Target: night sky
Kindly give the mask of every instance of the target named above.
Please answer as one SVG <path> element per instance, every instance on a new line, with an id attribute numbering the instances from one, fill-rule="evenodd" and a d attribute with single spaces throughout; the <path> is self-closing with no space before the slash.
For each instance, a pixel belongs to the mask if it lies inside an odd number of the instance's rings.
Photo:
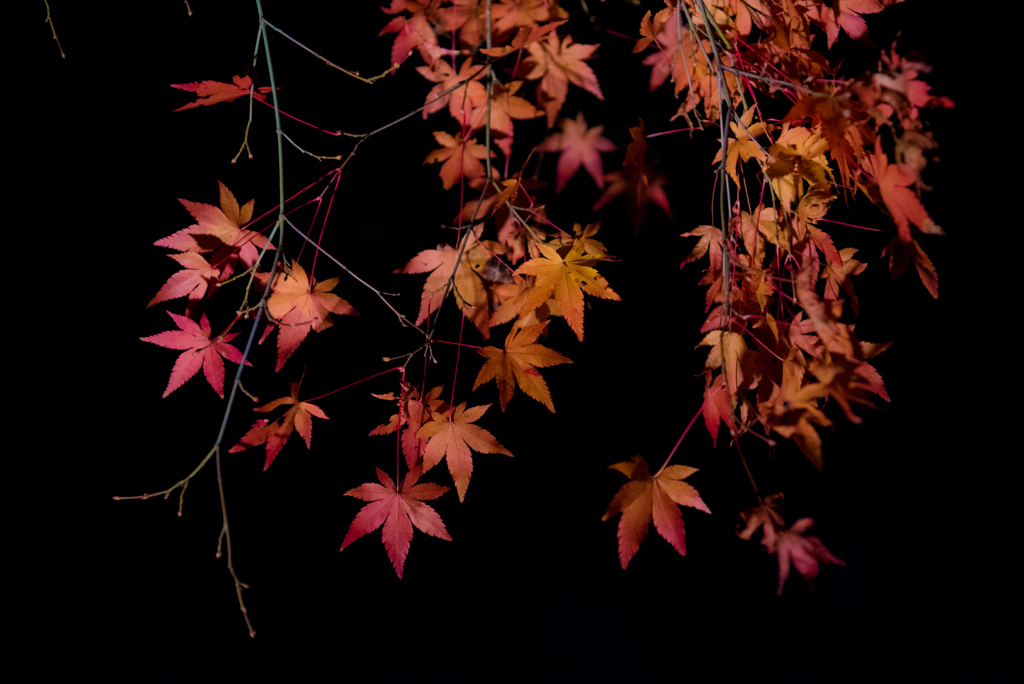
<path id="1" fill-rule="evenodd" d="M 879 253 L 891 235 L 887 217 L 860 196 L 850 209 L 836 201 L 830 217 L 884 229 L 875 234 L 834 226 L 837 247 L 858 246 L 869 268 L 855 282 L 861 302 L 860 338 L 895 343 L 875 360 L 893 401 L 854 426 L 832 405 L 820 474 L 788 443 L 770 460 L 763 442 L 742 443 L 765 494 L 784 487 L 788 517 L 813 516 L 815 533 L 847 567 L 824 565 L 812 593 L 795 572 L 778 598 L 776 557 L 734 535 L 739 511 L 757 504 L 724 434 L 716 449 L 699 421 L 674 460 L 701 469 L 690 479 L 714 514 L 685 509 L 688 555 L 682 558 L 652 528 L 626 572 L 618 564 L 614 523 L 599 520 L 624 478 L 606 466 L 641 453 L 656 469 L 701 404 L 703 354 L 693 350 L 704 315 L 699 266 L 678 267 L 694 243 L 678 235 L 710 219 L 716 131 L 652 139 L 648 158 L 669 176 L 673 221 L 655 207 L 635 237 L 622 198 L 599 214 L 589 209 L 600 193 L 582 172 L 556 197 L 550 188 L 540 194 L 556 224 L 604 222 L 599 236 L 621 261 L 600 268 L 623 301 L 589 300 L 584 344 L 557 319 L 545 343 L 575 361 L 545 371 L 557 414 L 518 392 L 502 415 L 493 383 L 470 392 L 481 361 L 470 349 L 460 357 L 454 400 L 494 404 L 481 421 L 515 456 L 478 454 L 465 503 L 452 492 L 435 502 L 454 543 L 415 533 L 402 581 L 395 576 L 377 531 L 337 552 L 360 502 L 342 493 L 394 467 L 394 437 L 367 437 L 393 407 L 368 395 L 395 391 L 397 374 L 383 376 L 317 402 L 331 420 L 315 420 L 311 451 L 295 435 L 265 473 L 262 448 L 224 456 L 224 469 L 236 562 L 257 637 L 249 639 L 224 562 L 214 557 L 221 520 L 212 464 L 189 486 L 180 520 L 176 499 L 114 502 L 111 497 L 160 490 L 192 471 L 215 439 L 224 406 L 200 375 L 161 400 L 176 353 L 138 340 L 173 326 L 164 310 L 184 313 L 183 299 L 145 309 L 175 266 L 153 242 L 193 223 L 177 198 L 216 204 L 219 179 L 262 214 L 278 201 L 272 109 L 256 103 L 251 141 L 256 157 L 229 164 L 242 141 L 247 109 L 243 101 L 171 113 L 192 98 L 167 84 L 229 79 L 250 65 L 258 25 L 254 4 L 194 1 L 190 19 L 181 3 L 50 3 L 67 59 L 62 61 L 39 9 L 23 28 L 15 106 L 20 127 L 7 129 L 22 157 L 15 201 L 33 207 L 12 231 L 25 249 L 15 258 L 32 273 L 34 332 L 21 338 L 29 357 L 13 363 L 27 401 L 32 450 L 8 447 L 26 474 L 9 481 L 20 519 L 10 554 L 29 603 L 15 610 L 24 645 L 14 650 L 18 681 L 144 677 L 157 682 L 366 680 L 591 682 L 672 680 L 762 682 L 860 681 L 882 674 L 895 681 L 1008 682 L 1010 633 L 996 624 L 1010 606 L 1008 534 L 1012 453 L 1020 450 L 1004 394 L 1015 366 L 1006 317 L 996 309 L 1010 221 L 976 173 L 979 140 L 966 133 L 975 93 L 962 77 L 955 22 L 912 1 L 870 20 L 878 46 L 888 46 L 900 25 L 907 48 L 933 46 L 933 94 L 952 96 L 958 108 L 929 114 L 942 159 L 926 170 L 925 206 L 948 235 L 920 240 L 940 272 L 940 298 L 933 301 L 911 269 L 893 284 Z M 451 122 L 441 113 L 424 122 L 418 115 L 365 143 L 344 172 L 323 245 L 413 315 L 424 278 L 391 271 L 453 234 L 436 229 L 457 212 L 457 190 L 442 191 L 436 167 L 419 163 Z M 381 358 L 414 350 L 420 343 L 371 293 L 324 260 L 316 276 L 342 278 L 336 290 L 361 312 L 308 339 L 280 373 L 273 373 L 274 338 L 255 351 L 243 385 L 263 403 L 283 394 L 305 371 L 302 396 L 317 396 L 389 367 Z M 414 72 L 418 57 L 373 87 L 346 78 L 276 35 L 270 45 L 284 110 L 331 130 L 368 131 L 419 106 L 430 86 Z M 674 107 L 668 87 L 647 96 L 647 72 L 627 42 L 600 29 L 635 35 L 643 9 L 591 1 L 599 28 L 574 30 L 579 42 L 602 44 L 592 64 L 608 100 L 602 103 L 575 88 L 562 115 L 584 111 L 623 150 L 639 113 L 650 131 L 667 130 Z M 267 3 L 267 18 L 334 62 L 372 75 L 385 68 L 392 38 L 375 36 L 387 20 L 374 3 Z M 287 195 L 319 179 L 331 166 L 285 149 Z M 285 129 L 305 149 L 331 155 L 349 151 L 350 143 L 286 120 Z M 544 133 L 543 119 L 517 126 L 513 169 Z M 444 346 L 426 384 L 451 388 L 456 346 Z M 849 75 L 873 67 L 873 52 L 842 37 Z M 241 396 L 224 445 L 234 444 L 257 416 Z M 207 308 L 215 331 L 228 323 L 234 295 L 222 293 Z M 450 309 L 441 318 L 439 338 L 457 340 L 460 320 Z M 452 485 L 443 465 L 423 479 Z M 604 154 L 605 171 L 617 169 L 622 152 Z M 555 160 L 547 157 L 541 177 L 553 181 Z M 480 345 L 479 333 L 467 324 L 463 340 Z M 313 217 L 308 209 L 293 215 L 305 230 Z M 287 235 L 286 251 L 297 255 L 297 235 Z M 269 85 L 262 56 L 256 82 Z"/>

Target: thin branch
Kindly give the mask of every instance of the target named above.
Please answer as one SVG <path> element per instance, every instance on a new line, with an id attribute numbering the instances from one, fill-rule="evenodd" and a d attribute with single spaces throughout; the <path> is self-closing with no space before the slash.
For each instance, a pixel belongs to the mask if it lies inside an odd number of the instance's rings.
<path id="1" fill-rule="evenodd" d="M 57 44 L 62 58 L 67 59 L 61 45 L 52 20 L 51 13 L 48 0 L 43 0 L 46 7 L 46 14 L 45 23 L 50 25 L 53 37 Z"/>
<path id="2" fill-rule="evenodd" d="M 384 77 L 394 68 L 390 65 L 386 71 L 378 75 L 369 78 L 361 76 L 358 71 L 354 71 L 346 69 L 336 64 L 309 48 L 268 21 L 264 20 L 266 25 L 297 45 L 324 62 L 328 65 L 346 74 L 367 84 L 372 84 Z"/>
<path id="3" fill-rule="evenodd" d="M 313 240 L 286 217 L 284 217 L 284 221 L 298 234 L 310 244 L 314 246 L 318 252 L 322 254 L 333 262 L 366 287 L 375 293 L 395 315 L 399 318 L 400 322 L 403 327 L 411 327 L 421 334 L 426 335 L 421 329 L 401 313 L 385 298 L 385 294 L 365 281 L 336 258 L 320 246 L 316 244 Z"/>
<path id="4" fill-rule="evenodd" d="M 250 83 L 250 89 L 248 107 L 248 118 L 242 144 L 239 150 L 231 161 L 232 164 L 236 163 L 243 150 L 247 150 L 248 158 L 252 160 L 253 156 L 249 143 L 249 133 L 252 122 L 253 103 L 255 91 L 255 79 Z M 262 29 L 258 28 L 252 66 L 255 71 L 259 52 Z"/>
<path id="5" fill-rule="evenodd" d="M 349 137 L 366 139 L 407 119 L 422 111 L 431 104 L 450 94 L 459 88 L 467 84 L 486 69 L 488 69 L 494 60 L 488 59 L 478 70 L 466 78 L 440 93 L 433 100 L 429 100 L 421 106 L 390 122 L 369 132 L 360 134 L 344 132 L 340 134 Z"/>
<path id="6" fill-rule="evenodd" d="M 721 65 L 721 69 L 752 79 L 784 87 L 790 88 L 813 94 L 819 92 L 810 88 L 785 81 L 779 80 L 734 68 L 729 66 Z"/>

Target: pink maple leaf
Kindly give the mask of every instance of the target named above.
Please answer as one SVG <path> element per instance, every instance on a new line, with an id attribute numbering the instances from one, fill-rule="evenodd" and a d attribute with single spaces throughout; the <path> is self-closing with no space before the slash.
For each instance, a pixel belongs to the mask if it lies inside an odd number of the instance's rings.
<path id="1" fill-rule="evenodd" d="M 812 518 L 806 517 L 798 520 L 786 531 L 778 532 L 774 539 L 774 551 L 778 554 L 779 574 L 778 594 L 781 595 L 785 583 L 789 575 L 791 563 L 813 588 L 813 582 L 819 573 L 819 561 L 845 566 L 845 562 L 834 556 L 816 536 L 802 536 L 814 523 Z M 767 543 L 768 535 L 761 543 Z"/>
<path id="2" fill-rule="evenodd" d="M 556 192 L 561 192 L 568 180 L 583 166 L 599 188 L 603 188 L 605 180 L 600 153 L 617 150 L 613 143 L 602 135 L 605 126 L 589 127 L 581 111 L 575 120 L 563 118 L 561 124 L 562 132 L 553 134 L 544 140 L 537 149 L 552 152 L 560 152 L 557 168 L 557 179 Z"/>
<path id="3" fill-rule="evenodd" d="M 223 399 L 223 392 L 225 372 L 223 357 L 234 363 L 242 363 L 243 356 L 240 351 L 228 343 L 239 333 L 231 333 L 210 341 L 211 328 L 205 313 L 198 324 L 185 316 L 168 312 L 180 330 L 176 331 L 167 331 L 140 339 L 169 349 L 184 350 L 175 362 L 163 398 L 167 396 L 195 375 L 201 366 L 211 387 Z M 251 366 L 250 361 L 245 364 Z"/>
<path id="4" fill-rule="evenodd" d="M 377 477 L 381 484 L 367 483 L 344 493 L 368 502 L 355 517 L 344 539 L 340 551 L 344 549 L 357 539 L 383 525 L 382 536 L 386 551 L 399 578 L 401 578 L 413 535 L 413 526 L 434 537 L 452 541 L 438 513 L 430 506 L 421 502 L 438 498 L 448 491 L 449 487 L 433 483 L 416 484 L 422 470 L 417 466 L 406 475 L 400 490 L 386 473 L 377 468 Z"/>

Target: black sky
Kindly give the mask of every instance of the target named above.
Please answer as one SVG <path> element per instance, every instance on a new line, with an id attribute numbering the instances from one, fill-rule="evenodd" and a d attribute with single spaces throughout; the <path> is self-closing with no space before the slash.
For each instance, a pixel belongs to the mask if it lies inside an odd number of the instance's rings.
<path id="1" fill-rule="evenodd" d="M 911 1 L 869 24 L 883 47 L 902 24 L 907 45 L 934 46 L 933 92 L 954 98 L 959 107 L 932 117 L 942 159 L 927 171 L 925 205 L 949 235 L 922 241 L 939 270 L 941 299 L 933 301 L 912 272 L 891 283 L 879 254 L 889 235 L 834 232 L 837 246 L 862 246 L 860 337 L 896 343 L 876 361 L 894 401 L 853 426 L 832 410 L 836 432 L 825 436 L 825 471 L 819 474 L 788 445 L 772 463 L 756 441 L 744 448 L 770 489 L 782 482 L 791 518 L 812 515 L 816 533 L 847 567 L 824 566 L 813 593 L 795 576 L 777 598 L 775 558 L 734 535 L 738 511 L 754 505 L 735 452 L 712 442 L 698 423 L 676 460 L 702 469 L 691 480 L 715 514 L 685 511 L 689 555 L 681 558 L 652 530 L 626 572 L 618 566 L 614 523 L 599 520 L 623 477 L 606 466 L 639 453 L 659 464 L 700 404 L 698 333 L 704 310 L 698 268 L 677 268 L 691 244 L 677 235 L 709 220 L 714 131 L 701 138 L 661 137 L 650 153 L 675 182 L 669 189 L 675 223 L 656 210 L 636 238 L 620 205 L 599 216 L 588 210 L 598 193 L 581 174 L 548 209 L 558 223 L 604 221 L 601 236 L 620 261 L 601 270 L 624 301 L 592 303 L 583 345 L 558 321 L 547 343 L 575 361 L 546 371 L 557 415 L 518 393 L 502 416 L 493 384 L 470 393 L 480 360 L 461 354 L 455 402 L 495 403 L 482 422 L 516 457 L 479 454 L 465 503 L 450 494 L 435 502 L 455 542 L 439 541 L 417 532 L 400 582 L 375 532 L 338 554 L 342 538 L 361 503 L 341 493 L 393 467 L 393 440 L 365 436 L 391 409 L 367 394 L 395 389 L 389 377 L 369 382 L 318 403 L 332 420 L 315 422 L 311 452 L 294 437 L 265 473 L 260 449 L 225 457 L 227 492 L 238 567 L 258 637 L 248 639 L 224 563 L 214 558 L 220 516 L 212 468 L 190 484 L 181 520 L 173 500 L 113 502 L 110 496 L 162 489 L 191 470 L 213 443 L 223 406 L 200 376 L 161 400 L 175 353 L 138 341 L 170 325 L 163 306 L 144 307 L 174 268 L 153 241 L 191 223 L 177 198 L 216 204 L 218 179 L 262 213 L 276 203 L 276 165 L 271 110 L 257 106 L 251 138 L 257 157 L 231 165 L 246 122 L 243 102 L 171 113 L 190 98 L 167 84 L 231 78 L 250 63 L 257 27 L 254 5 L 195 1 L 190 19 L 181 3 L 50 3 L 67 59 L 62 61 L 40 17 L 23 27 L 16 147 L 27 175 L 15 182 L 31 211 L 12 232 L 25 247 L 17 262 L 45 285 L 24 340 L 31 362 L 15 369 L 28 402 L 32 449 L 13 456 L 28 472 L 11 480 L 19 512 L 13 562 L 24 574 L 26 609 L 18 617 L 25 646 L 14 662 L 24 679 L 143 677 L 162 682 L 225 680 L 536 681 L 859 681 L 883 673 L 906 681 L 993 682 L 1009 680 L 1009 633 L 996 626 L 1017 594 L 1008 587 L 1009 464 L 1018 438 L 1003 420 L 1007 323 L 996 313 L 998 254 L 1012 224 L 982 204 L 969 121 L 973 93 L 962 77 L 954 21 Z M 417 116 L 366 143 L 344 173 L 324 244 L 364 278 L 402 295 L 403 310 L 414 312 L 423 277 L 390 274 L 418 251 L 436 246 L 458 202 L 421 158 L 434 146 L 430 131 L 450 128 L 440 114 L 425 122 Z M 361 313 L 310 339 L 276 376 L 271 339 L 255 353 L 245 388 L 267 401 L 306 371 L 303 395 L 318 395 L 387 367 L 379 357 L 407 352 L 418 344 L 374 296 L 322 262 L 317 267 Z M 272 52 L 284 110 L 332 129 L 365 131 L 419 106 L 429 86 L 408 65 L 372 88 L 347 79 L 275 36 Z M 338 63 L 373 74 L 385 66 L 391 39 L 374 37 L 388 19 L 371 3 L 267 3 L 267 18 Z M 608 123 L 607 135 L 623 148 L 639 109 L 649 131 L 668 129 L 669 94 L 645 95 L 646 72 L 621 38 L 581 28 L 579 42 L 602 42 L 594 67 L 608 101 L 574 93 L 563 113 Z M 286 149 L 285 174 L 290 195 L 330 168 Z M 642 10 L 591 2 L 602 27 L 633 35 Z M 333 155 L 348 148 L 303 126 L 285 124 L 298 143 Z M 846 215 L 887 230 L 887 218 L 863 202 Z M 233 444 L 254 418 L 242 402 L 227 432 Z M 427 382 L 450 387 L 454 347 Z M 458 336 L 458 319 L 449 312 L 441 321 L 445 340 Z M 867 69 L 866 50 L 850 49 L 847 63 Z M 227 308 L 210 309 L 214 329 L 227 323 Z M 451 484 L 442 467 L 425 478 Z M 617 168 L 620 153 L 605 155 L 606 170 Z M 524 125 L 521 139 L 544 132 Z"/>

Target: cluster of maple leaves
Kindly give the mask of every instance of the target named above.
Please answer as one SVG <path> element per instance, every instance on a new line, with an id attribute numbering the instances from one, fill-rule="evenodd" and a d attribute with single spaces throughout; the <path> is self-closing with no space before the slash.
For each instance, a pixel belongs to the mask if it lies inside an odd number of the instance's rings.
<path id="1" fill-rule="evenodd" d="M 883 251 L 894 279 L 912 264 L 930 294 L 938 296 L 938 277 L 916 234 L 942 234 L 918 198 L 928 157 L 936 146 L 920 114 L 928 108 L 954 106 L 919 78 L 930 69 L 899 55 L 895 45 L 881 54 L 877 71 L 856 79 L 839 79 L 826 55 L 811 48 L 818 30 L 831 48 L 843 32 L 852 40 L 866 36 L 866 16 L 900 0 L 665 0 L 665 6 L 642 16 L 633 53 L 643 53 L 652 92 L 669 82 L 690 129 L 717 128 L 722 140 L 718 156 L 719 221 L 682 233 L 698 240 L 681 264 L 706 263 L 699 285 L 707 286 L 705 318 L 697 348 L 705 347 L 703 421 L 715 444 L 723 424 L 733 441 L 748 434 L 789 438 L 817 468 L 823 465 L 819 428 L 833 425 L 824 404 L 833 400 L 851 422 L 861 422 L 853 407 L 889 399 L 882 378 L 869 360 L 889 345 L 858 340 L 846 309 L 859 310 L 852 278 L 866 268 L 856 247 L 836 246 L 825 218 L 835 200 L 863 194 L 891 217 L 896 233 Z M 421 107 L 438 145 L 423 162 L 438 163 L 442 188 L 463 190 L 456 241 L 418 252 L 397 273 L 426 275 L 415 325 L 423 325 L 450 297 L 486 341 L 494 328 L 512 323 L 502 346 L 485 346 L 474 390 L 494 379 L 502 412 L 518 389 L 554 412 L 554 402 L 540 369 L 572 361 L 537 341 L 558 318 L 584 341 L 584 296 L 620 299 L 597 268 L 610 257 L 596 223 L 565 230 L 551 223 L 538 199 L 545 185 L 525 175 L 531 156 L 518 173 L 509 173 L 517 121 L 545 118 L 549 133 L 524 149 L 558 155 L 555 194 L 582 168 L 603 192 L 594 209 L 625 195 L 637 230 L 651 201 L 672 216 L 663 176 L 647 163 L 644 121 L 632 128 L 621 168 L 605 174 L 601 155 L 618 149 L 584 114 L 563 115 L 570 85 L 600 100 L 605 96 L 588 61 L 600 46 L 577 43 L 566 31 L 570 13 L 555 0 L 391 0 L 381 35 L 394 34 L 390 60 L 394 70 L 416 53 L 424 62 L 415 69 L 431 84 Z M 260 341 L 276 329 L 278 372 L 311 331 L 324 332 L 336 316 L 357 313 L 336 293 L 338 277 L 319 282 L 294 259 L 272 273 L 259 272 L 262 257 L 276 247 L 251 226 L 253 202 L 241 206 L 222 183 L 219 207 L 181 200 L 197 223 L 157 242 L 180 266 L 149 304 L 187 297 L 186 315 L 170 314 L 179 329 L 142 339 L 182 352 L 172 370 L 165 397 L 200 370 L 220 396 L 224 394 L 224 359 L 239 364 L 244 356 L 231 342 L 233 325 L 263 305 L 269 322 Z M 401 577 L 414 528 L 450 540 L 442 519 L 428 504 L 450 488 L 418 480 L 444 459 L 461 502 L 473 472 L 472 452 L 512 454 L 477 422 L 491 405 L 450 405 L 440 385 L 426 391 L 403 380 L 397 393 L 376 396 L 397 405 L 389 421 L 369 434 L 397 434 L 408 471 L 403 479 L 377 469 L 378 483 L 366 483 L 345 493 L 367 502 L 350 526 L 341 548 L 379 527 L 394 570 Z M 654 473 L 640 456 L 611 466 L 630 478 L 613 498 L 603 519 L 618 515 L 619 558 L 625 569 L 651 525 L 683 555 L 686 551 L 681 505 L 711 513 L 687 478 L 697 469 L 667 462 Z M 744 540 L 760 530 L 763 545 L 779 558 L 780 592 L 792 565 L 810 581 L 822 562 L 842 564 L 808 530 L 810 517 L 786 524 L 779 491 L 742 514 Z M 230 451 L 265 445 L 267 469 L 294 431 L 310 446 L 313 417 L 328 418 L 311 400 L 299 400 L 300 383 L 292 383 L 290 394 L 253 409 L 261 414 L 288 407 L 276 420 L 258 419 Z M 269 289 L 266 301 L 247 307 L 216 337 L 205 314 L 194 320 L 202 302 L 230 281 L 247 279 Z M 265 98 L 270 89 L 236 76 L 234 82 L 176 85 L 200 97 L 181 109 L 250 97 Z"/>

